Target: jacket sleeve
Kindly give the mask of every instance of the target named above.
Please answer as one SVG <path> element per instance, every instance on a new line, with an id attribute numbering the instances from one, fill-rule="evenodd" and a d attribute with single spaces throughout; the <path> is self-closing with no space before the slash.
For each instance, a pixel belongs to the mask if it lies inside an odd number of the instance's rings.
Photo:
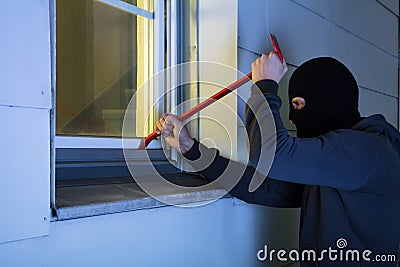
<path id="1" fill-rule="evenodd" d="M 254 125 L 256 120 L 259 127 L 255 127 L 248 135 L 253 136 L 261 135 L 262 144 L 259 158 L 260 162 L 265 161 L 268 154 L 265 150 L 270 149 L 275 149 L 275 154 L 272 166 L 269 170 L 268 177 L 281 181 L 312 185 L 324 186 L 347 190 L 358 190 L 367 182 L 375 167 L 376 159 L 376 149 L 369 133 L 353 130 L 343 130 L 333 131 L 321 136 L 313 138 L 297 138 L 289 136 L 288 131 L 284 126 L 279 113 L 281 105 L 281 100 L 277 94 L 278 86 L 273 80 L 262 80 L 252 86 L 252 94 L 248 101 L 248 105 L 257 116 L 250 116 L 247 121 Z M 271 116 L 275 124 L 275 136 L 268 132 Z M 257 149 L 251 148 L 251 153 L 257 153 Z"/>
<path id="2" fill-rule="evenodd" d="M 237 183 L 228 193 L 248 203 L 257 204 L 273 207 L 286 208 L 293 208 L 300 207 L 302 197 L 303 185 L 266 178 L 266 180 L 264 175 L 256 171 L 254 167 L 250 165 L 245 165 L 220 156 L 218 149 L 209 149 L 197 141 L 193 146 L 184 156 L 197 171 L 208 180 L 212 181 L 216 180 L 220 181 L 222 176 L 228 179 L 235 179 L 240 174 L 240 179 Z M 264 182 L 253 192 L 249 192 L 250 181 L 254 178 L 264 179 Z M 225 189 L 228 187 L 222 182 L 220 186 Z"/>

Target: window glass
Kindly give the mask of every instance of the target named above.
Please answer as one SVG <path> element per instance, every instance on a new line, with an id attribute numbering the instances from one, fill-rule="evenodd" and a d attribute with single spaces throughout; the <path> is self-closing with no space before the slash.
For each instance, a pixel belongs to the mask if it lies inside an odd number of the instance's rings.
<path id="1" fill-rule="evenodd" d="M 56 37 L 56 60 L 57 64 L 56 99 L 56 135 L 111 137 L 122 137 L 122 124 L 128 104 L 138 89 L 151 75 L 152 67 L 151 55 L 153 48 L 152 42 L 153 28 L 153 21 L 145 18 L 127 13 L 102 3 L 91 0 L 57 0 Z M 142 99 L 133 99 L 136 105 L 135 114 L 129 114 L 131 120 L 137 120 L 137 129 L 132 129 L 132 137 L 142 137 L 148 134 L 143 128 L 143 114 L 147 113 Z M 137 1 L 124 1 L 147 10 L 152 10 L 152 0 L 139 0 Z"/>

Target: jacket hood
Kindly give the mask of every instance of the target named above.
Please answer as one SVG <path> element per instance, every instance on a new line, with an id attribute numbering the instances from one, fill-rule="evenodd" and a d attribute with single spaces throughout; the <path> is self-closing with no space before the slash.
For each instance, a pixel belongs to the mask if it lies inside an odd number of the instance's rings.
<path id="1" fill-rule="evenodd" d="M 386 121 L 385 117 L 381 114 L 377 114 L 364 118 L 351 129 L 355 130 L 359 130 L 372 133 L 377 133 L 387 137 L 390 142 L 392 146 L 399 155 L 400 157 L 400 132 L 396 128 Z"/>

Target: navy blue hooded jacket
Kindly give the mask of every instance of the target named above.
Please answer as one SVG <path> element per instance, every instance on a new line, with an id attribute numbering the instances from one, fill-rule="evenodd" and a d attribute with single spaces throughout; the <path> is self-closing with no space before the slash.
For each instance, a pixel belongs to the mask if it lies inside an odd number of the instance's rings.
<path id="1" fill-rule="evenodd" d="M 301 207 L 300 232 L 300 250 L 313 249 L 319 253 L 330 247 L 338 250 L 337 243 L 338 239 L 347 240 L 347 246 L 342 250 L 350 249 L 359 251 L 360 259 L 351 261 L 330 261 L 326 254 L 322 261 L 303 261 L 301 266 L 396 266 L 399 258 L 400 234 L 400 133 L 380 115 L 374 115 L 363 119 L 352 128 L 333 131 L 315 138 L 296 138 L 290 136 L 284 126 L 280 116 L 281 99 L 277 96 L 278 84 L 270 80 L 262 80 L 252 87 L 252 95 L 248 101 L 248 105 L 253 112 L 247 112 L 246 124 L 250 140 L 250 161 L 237 185 L 229 193 L 247 202 L 275 207 Z M 257 190 L 249 193 L 249 183 L 257 171 L 255 167 L 258 163 L 262 164 L 263 159 L 260 155 L 264 148 L 269 146 L 268 141 L 261 138 L 259 125 L 262 125 L 263 116 L 267 119 L 274 118 L 276 135 L 275 158 L 265 180 Z M 206 157 L 211 164 L 200 172 L 206 179 L 213 180 L 219 178 L 233 161 L 220 156 L 218 150 L 207 148 L 196 141 L 193 147 L 184 156 L 191 161 Z M 380 255 L 392 257 L 390 262 L 378 262 Z M 366 259 L 361 258 L 364 250 L 369 250 L 373 253 L 367 255 Z M 257 122 L 254 114 L 260 114 Z M 197 163 L 192 161 L 194 168 Z"/>

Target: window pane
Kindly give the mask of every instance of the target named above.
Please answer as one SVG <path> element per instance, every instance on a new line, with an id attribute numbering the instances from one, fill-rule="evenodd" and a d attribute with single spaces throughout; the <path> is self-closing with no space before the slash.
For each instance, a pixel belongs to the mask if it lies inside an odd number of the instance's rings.
<path id="1" fill-rule="evenodd" d="M 122 124 L 127 106 L 138 87 L 142 85 L 148 78 L 152 63 L 149 59 L 153 46 L 150 42 L 153 30 L 152 21 L 123 12 L 107 5 L 90 0 L 57 0 L 57 33 L 56 40 L 57 65 L 56 134 L 61 135 L 67 135 L 121 137 Z M 138 115 L 145 113 L 143 99 L 133 99 L 138 104 L 134 114 L 129 114 L 131 120 L 136 120 Z M 138 129 L 132 129 L 132 136 L 143 136 L 147 134 L 141 127 L 144 123 L 142 117 L 136 124 Z M 135 4 L 137 1 L 125 1 Z"/>

